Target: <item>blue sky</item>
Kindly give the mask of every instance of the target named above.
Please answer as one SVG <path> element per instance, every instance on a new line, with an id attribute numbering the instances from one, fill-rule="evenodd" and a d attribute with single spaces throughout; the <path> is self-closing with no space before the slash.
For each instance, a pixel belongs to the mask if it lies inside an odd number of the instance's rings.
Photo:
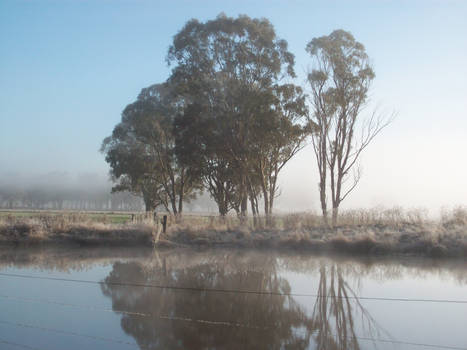
<path id="1" fill-rule="evenodd" d="M 467 109 L 467 1 L 454 0 L 392 1 L 387 0 L 349 1 L 189 1 L 91 0 L 19 1 L 0 0 L 0 173 L 41 173 L 55 171 L 107 173 L 108 169 L 103 157 L 98 151 L 103 138 L 110 134 L 124 107 L 135 99 L 141 88 L 165 80 L 171 72 L 164 59 L 172 38 L 190 18 L 211 19 L 223 12 L 230 16 L 246 14 L 252 17 L 266 17 L 272 22 L 278 35 L 288 41 L 290 50 L 296 55 L 297 84 L 303 84 L 309 60 L 304 49 L 307 42 L 314 37 L 328 34 L 337 27 L 351 31 L 359 42 L 364 44 L 373 63 L 376 75 L 372 90 L 372 103 L 387 112 L 397 111 L 397 118 L 372 145 L 362 159 L 363 177 L 360 186 L 348 202 L 348 206 L 394 205 L 431 207 L 467 203 L 466 187 Z M 298 208 L 311 208 L 317 205 L 316 185 L 317 181 L 311 150 L 306 148 L 285 170 L 282 179 L 282 203 L 295 202 Z"/>

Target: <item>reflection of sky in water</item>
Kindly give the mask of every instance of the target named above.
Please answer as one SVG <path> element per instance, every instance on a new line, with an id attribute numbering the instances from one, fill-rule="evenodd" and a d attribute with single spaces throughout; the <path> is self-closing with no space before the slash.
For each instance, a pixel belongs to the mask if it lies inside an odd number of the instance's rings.
<path id="1" fill-rule="evenodd" d="M 104 338 L 114 338 L 130 343 L 136 343 L 133 339 L 122 332 L 120 326 L 120 316 L 112 312 L 93 311 L 81 308 L 0 298 L 1 312 L 0 320 L 15 323 L 24 324 L 88 335 L 94 335 Z M 99 308 L 112 309 L 111 301 L 103 297 L 99 284 L 87 284 L 48 280 L 0 277 L 0 295 L 6 295 L 21 298 L 39 299 L 79 305 L 91 305 Z M 23 344 L 33 347 L 50 350 L 59 349 L 128 349 L 129 345 L 121 344 L 37 329 L 4 324 L 0 324 L 0 338 L 7 341 Z M 112 265 L 102 266 L 97 265 L 85 271 L 70 271 L 70 273 L 43 270 L 36 268 L 9 268 L 0 270 L 1 272 L 53 277 L 101 281 L 111 271 Z M 8 344 L 1 344 L 0 349 L 9 349 Z"/>
<path id="2" fill-rule="evenodd" d="M 135 251 L 119 260 L 119 249 L 87 257 L 84 251 L 66 254 L 58 249 L 45 252 L 17 251 L 14 264 L 5 254 L 0 254 L 0 273 L 6 273 L 92 281 L 127 282 L 233 289 L 279 291 L 288 290 L 292 293 L 312 295 L 291 297 L 172 290 L 141 287 L 18 278 L 0 276 L 0 295 L 27 299 L 31 298 L 91 307 L 95 309 L 31 302 L 0 297 L 1 320 L 12 324 L 0 323 L 0 339 L 43 349 L 126 349 L 137 348 L 136 341 L 144 348 L 152 349 L 214 346 L 220 348 L 259 348 L 266 344 L 270 348 L 289 345 L 294 349 L 316 349 L 324 322 L 316 322 L 317 314 L 326 318 L 331 333 L 338 333 L 334 317 L 336 313 L 346 319 L 344 329 L 358 336 L 400 340 L 410 342 L 467 347 L 465 328 L 467 321 L 467 304 L 407 302 L 353 299 L 341 305 L 314 297 L 321 290 L 327 295 L 337 295 L 340 285 L 342 292 L 352 295 L 371 297 L 467 300 L 466 265 L 459 263 L 404 259 L 402 264 L 391 261 L 359 261 L 256 252 L 220 251 L 167 251 L 154 255 Z M 116 314 L 112 309 L 189 318 L 197 320 L 237 323 L 278 329 L 272 331 L 186 321 Z M 374 349 L 413 349 L 410 345 L 375 343 L 363 339 L 351 348 Z M 120 343 L 18 326 L 24 324 L 110 339 Z M 327 343 L 326 348 L 338 350 L 339 345 Z M 18 348 L 1 343 L 0 349 Z M 316 300 L 321 300 L 320 312 L 316 311 Z"/>

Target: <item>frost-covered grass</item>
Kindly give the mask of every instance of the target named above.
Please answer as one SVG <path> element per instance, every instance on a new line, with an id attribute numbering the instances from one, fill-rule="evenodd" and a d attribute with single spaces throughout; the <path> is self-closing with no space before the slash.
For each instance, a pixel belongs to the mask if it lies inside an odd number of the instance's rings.
<path id="1" fill-rule="evenodd" d="M 342 212 L 336 227 L 331 228 L 324 225 L 321 216 L 315 214 L 299 213 L 273 217 L 267 224 L 266 218 L 257 218 L 256 222 L 251 218 L 242 223 L 236 218 L 212 218 L 208 221 L 193 222 L 190 218 L 171 226 L 168 236 L 173 241 L 186 244 L 209 245 L 229 245 L 251 247 L 268 247 L 281 248 L 286 247 L 321 252 L 334 251 L 352 254 L 407 254 L 436 256 L 452 256 L 467 257 L 467 208 L 459 207 L 449 211 L 443 212 L 439 220 L 429 219 L 424 211 L 418 210 L 405 211 L 398 208 L 383 210 L 355 210 Z"/>
<path id="2" fill-rule="evenodd" d="M 42 213 L 40 215 L 28 216 L 5 215 L 0 217 L 0 243 L 32 244 L 39 243 L 65 243 L 118 245 L 127 244 L 152 244 L 153 230 L 153 226 L 145 222 L 140 222 L 133 224 L 123 224 L 113 223 L 108 220 L 97 220 L 92 215 L 81 213 L 70 214 Z"/>
<path id="3" fill-rule="evenodd" d="M 38 216 L 0 216 L 0 244 L 69 243 L 104 245 L 139 245 L 143 246 L 162 245 L 229 246 L 241 247 L 288 248 L 320 252 L 337 252 L 360 255 L 377 255 L 388 254 L 421 255 L 438 257 L 445 256 L 467 257 L 467 208 L 459 207 L 452 210 L 443 212 L 439 220 L 429 219 L 422 210 L 405 211 L 397 208 L 385 210 L 356 210 L 342 212 L 337 225 L 333 228 L 325 226 L 319 214 L 301 213 L 276 216 L 267 220 L 263 217 L 254 219 L 250 217 L 244 221 L 232 216 L 227 218 L 186 215 L 181 219 L 169 218 L 167 233 L 159 235 L 162 226 L 150 218 L 122 224 L 113 223 L 109 220 L 97 220 L 88 214 L 42 214 Z"/>

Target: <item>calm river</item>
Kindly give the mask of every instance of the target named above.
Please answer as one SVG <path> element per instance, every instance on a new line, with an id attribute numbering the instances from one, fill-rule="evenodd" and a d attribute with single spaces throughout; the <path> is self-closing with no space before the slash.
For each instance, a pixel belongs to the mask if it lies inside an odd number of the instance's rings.
<path id="1" fill-rule="evenodd" d="M 467 349 L 467 262 L 459 260 L 435 260 L 410 258 L 386 259 L 360 259 L 250 250 L 201 250 L 181 249 L 160 251 L 135 249 L 67 248 L 22 249 L 0 248 L 0 349 L 42 349 L 46 350 L 105 349 Z"/>

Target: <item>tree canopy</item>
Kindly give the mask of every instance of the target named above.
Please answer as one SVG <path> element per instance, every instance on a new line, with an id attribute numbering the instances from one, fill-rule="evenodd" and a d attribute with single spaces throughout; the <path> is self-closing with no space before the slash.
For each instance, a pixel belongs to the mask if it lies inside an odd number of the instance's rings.
<path id="1" fill-rule="evenodd" d="M 147 210 L 153 210 L 160 205 L 175 215 L 183 211 L 183 201 L 190 199 L 199 187 L 195 176 L 191 174 L 189 169 L 179 164 L 175 154 L 175 138 L 173 134 L 173 122 L 180 108 L 183 108 L 183 102 L 172 93 L 169 84 L 156 84 L 142 90 L 136 101 L 126 107 L 122 114 L 122 121 L 116 125 L 111 136 L 105 139 L 102 146 L 102 150 L 106 155 L 106 161 L 111 165 L 111 174 L 117 183 L 113 190 L 129 190 L 136 193 L 140 192 L 143 196 Z"/>
<path id="2" fill-rule="evenodd" d="M 300 120 L 307 114 L 301 89 L 291 84 L 281 84 L 282 79 L 294 77 L 294 55 L 288 51 L 287 41 L 277 38 L 272 23 L 265 19 L 252 19 L 246 15 L 233 18 L 220 15 L 216 19 L 202 23 L 196 20 L 190 20 L 174 38 L 173 45 L 169 48 L 168 61 L 175 66 L 170 79 L 191 105 L 178 119 L 176 129 L 179 136 L 177 144 L 179 155 L 193 166 L 198 165 L 206 186 L 218 205 L 222 216 L 232 207 L 242 216 L 246 213 L 249 198 L 253 214 L 258 214 L 258 197 L 263 196 L 266 216 L 270 213 L 277 188 L 277 174 L 285 163 L 300 149 L 304 139 L 305 129 L 300 126 Z"/>

